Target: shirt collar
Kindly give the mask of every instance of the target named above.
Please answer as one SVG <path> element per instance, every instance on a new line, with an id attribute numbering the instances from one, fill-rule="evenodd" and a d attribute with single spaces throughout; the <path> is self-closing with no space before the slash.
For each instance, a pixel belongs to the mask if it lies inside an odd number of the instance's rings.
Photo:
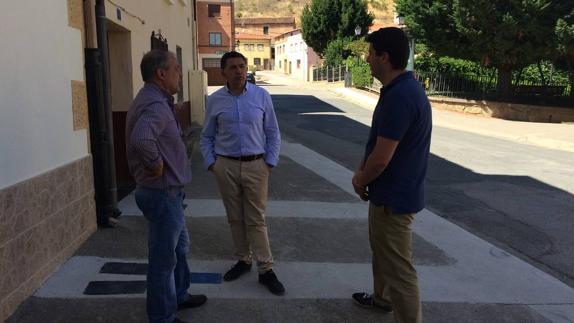
<path id="1" fill-rule="evenodd" d="M 403 73 L 394 78 L 387 86 L 383 86 L 381 89 L 381 92 L 386 91 L 387 91 L 397 84 L 405 80 L 414 78 L 412 71 L 407 71 Z"/>
<path id="2" fill-rule="evenodd" d="M 159 94 L 166 99 L 169 105 L 172 106 L 174 105 L 174 97 L 168 93 L 163 89 L 157 85 L 152 82 L 146 82 L 144 86 L 144 88 L 148 89 L 153 92 L 155 92 Z"/>
<path id="3" fill-rule="evenodd" d="M 242 94 L 246 93 L 251 85 L 246 81 L 244 86 Z M 228 86 L 228 83 L 226 83 L 225 86 L 225 88 L 228 94 L 233 95 L 234 95 Z"/>

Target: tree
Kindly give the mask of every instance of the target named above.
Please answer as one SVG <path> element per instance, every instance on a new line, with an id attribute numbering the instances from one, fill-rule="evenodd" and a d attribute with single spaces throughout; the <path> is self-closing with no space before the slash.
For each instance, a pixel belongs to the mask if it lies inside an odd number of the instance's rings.
<path id="1" fill-rule="evenodd" d="M 302 36 L 305 42 L 317 53 L 322 56 L 325 54 L 328 43 L 336 39 L 355 36 L 354 31 L 357 26 L 361 27 L 361 34 L 366 34 L 374 19 L 373 15 L 368 12 L 367 2 L 364 0 L 312 0 L 311 4 L 304 7 L 301 17 L 301 26 Z"/>
<path id="2" fill-rule="evenodd" d="M 324 55 L 325 61 L 325 65 L 330 66 L 338 66 L 343 65 L 345 59 L 352 53 L 347 49 L 348 45 L 352 42 L 352 38 L 348 37 L 343 38 L 338 38 L 329 42 L 325 51 Z"/>
<path id="3" fill-rule="evenodd" d="M 428 46 L 431 50 L 440 56 L 450 56 L 479 62 L 485 66 L 495 66 L 498 71 L 498 96 L 504 99 L 510 97 L 512 70 L 537 62 L 544 58 L 549 58 L 553 47 L 554 26 L 559 14 L 556 9 L 561 1 L 543 0 L 508 0 L 502 1 L 480 0 L 431 0 L 427 1 L 411 0 L 396 0 L 396 11 L 404 17 L 409 31 L 414 38 Z"/>
<path id="4" fill-rule="evenodd" d="M 570 97 L 574 98 L 574 5 L 571 5 L 571 8 L 565 8 L 564 10 L 570 9 L 571 11 L 557 20 L 555 29 L 556 41 L 556 52 L 555 65 L 568 72 L 570 83 Z"/>

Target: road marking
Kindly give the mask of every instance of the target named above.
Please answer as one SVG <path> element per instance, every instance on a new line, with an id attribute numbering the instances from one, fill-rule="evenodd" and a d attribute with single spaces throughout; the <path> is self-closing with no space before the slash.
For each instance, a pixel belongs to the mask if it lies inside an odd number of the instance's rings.
<path id="1" fill-rule="evenodd" d="M 574 303 L 574 290 L 554 277 L 509 254 L 452 223 L 425 209 L 418 214 L 413 225 L 413 231 L 458 261 L 452 266 L 418 266 L 422 300 L 428 302 L 527 304 L 546 317 L 559 317 L 574 318 L 570 305 Z M 372 290 L 370 264 L 292 263 L 278 263 L 276 267 L 289 292 L 287 298 L 347 298 L 354 290 Z M 268 216 L 334 218 L 366 218 L 366 203 L 331 203 L 313 202 L 269 201 Z M 350 184 L 353 172 L 316 152 L 300 144 L 284 141 L 282 145 L 282 153 L 350 194 L 355 194 Z M 202 291 L 215 297 L 248 298 L 269 297 L 268 293 L 257 289 L 248 279 L 215 287 L 201 287 Z M 208 216 L 224 216 L 224 210 L 220 200 L 189 200 L 190 206 L 186 211 L 189 216 L 197 217 Z M 197 264 L 208 267 L 217 265 L 201 261 Z"/>
<path id="2" fill-rule="evenodd" d="M 302 201 L 268 201 L 266 215 L 269 217 L 287 217 L 310 218 L 367 218 L 368 204 L 364 203 L 336 203 L 324 202 Z M 225 216 L 225 210 L 221 199 L 187 199 L 183 202 L 189 206 L 184 211 L 184 215 L 188 217 L 214 217 Z M 119 203 L 119 207 L 122 212 L 122 216 L 143 216 L 141 212 L 136 205 L 133 194 L 129 194 Z"/>
<path id="3" fill-rule="evenodd" d="M 554 277 L 507 253 L 450 222 L 427 210 L 423 210 L 417 216 L 413 225 L 413 231 L 457 261 L 453 266 L 418 266 L 423 301 L 525 304 L 553 304 L 574 303 L 574 290 Z M 367 203 L 337 203 L 282 201 L 270 201 L 267 214 L 272 217 L 343 218 L 361 218 L 366 220 L 367 210 Z M 348 192 L 352 190 L 350 183 L 353 174 L 350 170 L 299 144 L 283 142 L 284 154 Z M 190 207 L 185 211 L 190 217 L 225 216 L 223 205 L 220 200 L 188 200 Z M 359 274 L 351 274 L 346 278 L 352 280 L 361 275 L 371 276 L 370 265 L 359 265 L 355 270 L 362 268 Z M 302 264 L 296 267 L 296 273 L 306 266 Z M 127 207 L 130 203 L 129 198 L 121 203 Z"/>
<path id="4" fill-rule="evenodd" d="M 574 293 L 566 286 L 560 286 L 555 281 L 547 280 L 521 268 L 515 272 L 516 258 L 509 256 L 495 263 L 499 271 L 488 272 L 491 268 L 479 265 L 483 262 L 490 262 L 487 255 L 483 255 L 474 264 L 458 265 L 446 267 L 418 266 L 422 299 L 427 302 L 525 304 L 539 305 L 550 304 L 574 304 Z M 286 298 L 294 299 L 309 298 L 346 299 L 354 292 L 372 290 L 371 264 L 292 262 L 276 262 L 274 268 L 287 290 Z M 143 275 L 119 275 L 99 273 L 99 268 L 106 262 L 122 261 L 126 260 L 78 256 L 70 259 L 36 292 L 35 296 L 45 298 L 140 298 L 145 296 L 143 292 L 138 294 L 96 295 L 85 295 L 84 290 L 89 283 L 95 281 L 113 281 L 117 282 L 142 281 Z M 219 284 L 193 284 L 190 289 L 192 293 L 203 293 L 212 298 L 253 299 L 263 299 L 271 297 L 269 292 L 257 282 L 257 271 L 253 271 L 236 281 Z M 219 260 L 213 261 L 189 259 L 190 269 L 195 272 L 223 273 L 232 264 L 232 260 Z M 470 271 L 468 265 L 477 265 L 477 269 Z M 127 260 L 135 262 L 145 263 L 141 260 Z"/>

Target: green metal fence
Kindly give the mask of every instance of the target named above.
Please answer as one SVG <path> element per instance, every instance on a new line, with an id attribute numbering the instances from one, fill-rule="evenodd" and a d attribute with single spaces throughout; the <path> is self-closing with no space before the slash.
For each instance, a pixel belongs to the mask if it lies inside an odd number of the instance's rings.
<path id="1" fill-rule="evenodd" d="M 444 73 L 428 72 L 417 70 L 415 73 L 416 78 L 423 87 L 429 96 L 441 96 L 481 100 L 498 100 L 497 87 L 497 81 L 495 71 L 488 73 L 470 75 L 451 73 Z M 573 90 L 568 82 L 535 82 L 522 80 L 520 81 L 512 80 L 512 84 L 510 97 L 506 101 L 510 102 L 539 105 L 550 105 L 570 107 L 574 107 L 574 97 L 570 94 Z M 375 79 L 373 84 L 367 88 L 377 93 L 383 85 Z"/>

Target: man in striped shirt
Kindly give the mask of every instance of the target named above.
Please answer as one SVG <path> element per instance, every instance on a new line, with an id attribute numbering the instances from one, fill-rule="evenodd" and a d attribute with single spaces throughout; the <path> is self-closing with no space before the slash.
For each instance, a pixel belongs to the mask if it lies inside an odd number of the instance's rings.
<path id="1" fill-rule="evenodd" d="M 132 103 L 127 114 L 126 134 L 128 166 L 137 184 L 135 195 L 136 202 L 149 222 L 147 290 L 147 311 L 150 323 L 162 323 L 183 322 L 174 316 L 177 310 L 200 306 L 208 299 L 203 295 L 190 295 L 187 290 L 190 286 L 190 273 L 187 261 L 187 255 L 189 248 L 189 238 L 183 212 L 184 186 L 191 181 L 191 169 L 181 135 L 180 127 L 175 115 L 173 94 L 177 93 L 181 74 L 180 67 L 174 54 L 164 50 L 153 50 L 144 55 L 140 67 L 145 84 Z"/>

